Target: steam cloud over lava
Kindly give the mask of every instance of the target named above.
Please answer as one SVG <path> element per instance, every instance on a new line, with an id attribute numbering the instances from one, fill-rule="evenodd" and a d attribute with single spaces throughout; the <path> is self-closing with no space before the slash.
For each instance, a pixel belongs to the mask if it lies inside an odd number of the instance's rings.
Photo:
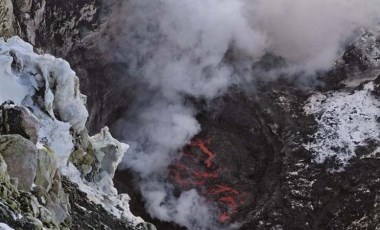
<path id="1" fill-rule="evenodd" d="M 282 57 L 289 62 L 288 72 L 301 71 L 309 73 L 330 68 L 346 44 L 356 38 L 362 32 L 362 28 L 370 28 L 375 25 L 380 7 L 380 1 L 376 0 L 192 0 L 129 0 L 120 7 L 119 27 L 115 32 L 112 44 L 118 43 L 115 58 L 128 64 L 128 72 L 136 87 L 136 99 L 117 126 L 119 133 L 131 147 L 124 159 L 123 166 L 137 172 L 140 177 L 140 188 L 150 214 L 162 220 L 172 221 L 192 229 L 214 229 L 217 224 L 224 224 L 225 228 L 234 228 L 234 225 L 227 226 L 239 203 L 244 200 L 239 191 L 217 184 L 207 188 L 207 195 L 196 189 L 211 178 L 216 177 L 222 171 L 212 170 L 214 154 L 203 142 L 190 142 L 204 154 L 205 171 L 192 171 L 183 159 L 180 150 L 191 141 L 201 128 L 195 117 L 196 111 L 189 98 L 210 100 L 223 94 L 229 86 L 240 83 L 242 78 L 246 82 L 254 78 L 250 71 L 236 71 L 236 68 L 248 69 L 266 53 L 271 53 Z M 230 50 L 240 57 L 232 63 L 226 59 L 226 55 Z M 179 183 L 183 192 L 175 195 L 175 187 L 172 183 Z M 222 209 L 212 202 L 227 205 Z M 213 199 L 212 193 L 218 194 L 218 200 Z"/>

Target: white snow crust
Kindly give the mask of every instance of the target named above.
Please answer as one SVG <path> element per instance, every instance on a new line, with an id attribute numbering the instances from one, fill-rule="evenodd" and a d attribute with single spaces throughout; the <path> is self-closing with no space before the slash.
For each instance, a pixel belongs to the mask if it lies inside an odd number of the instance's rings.
<path id="1" fill-rule="evenodd" d="M 306 149 L 312 151 L 315 155 L 315 161 L 318 163 L 323 163 L 329 158 L 335 157 L 342 165 L 346 165 L 350 159 L 356 156 L 355 150 L 360 146 L 365 146 L 367 140 L 373 140 L 380 141 L 379 131 L 380 127 L 378 120 L 380 116 L 380 101 L 371 93 L 375 87 L 372 81 L 364 86 L 364 89 L 351 92 L 334 92 L 325 94 L 319 93 L 313 95 L 309 98 L 307 103 L 304 107 L 306 114 L 313 114 L 318 122 L 318 131 L 312 136 L 313 141 L 305 145 Z"/>
<path id="2" fill-rule="evenodd" d="M 10 227 L 6 224 L 4 223 L 0 223 L 0 230 L 14 230 L 14 229 Z"/>
<path id="3" fill-rule="evenodd" d="M 84 129 L 88 116 L 88 112 L 85 106 L 86 97 L 79 92 L 79 80 L 67 62 L 62 59 L 54 57 L 50 55 L 39 55 L 34 53 L 31 45 L 22 41 L 19 37 L 13 37 L 5 41 L 0 38 L 0 79 L 1 83 L 0 88 L 0 101 L 11 100 L 18 104 L 29 106 L 35 106 L 32 102 L 31 97 L 36 94 L 38 90 L 44 89 L 44 99 L 40 106 L 49 113 L 52 118 L 56 118 L 55 111 L 59 117 L 59 120 L 69 123 L 75 130 L 80 131 Z"/>

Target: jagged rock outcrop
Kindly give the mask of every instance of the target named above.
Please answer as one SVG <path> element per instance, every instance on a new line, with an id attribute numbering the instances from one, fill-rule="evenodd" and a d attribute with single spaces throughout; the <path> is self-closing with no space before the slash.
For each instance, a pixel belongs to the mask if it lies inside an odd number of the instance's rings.
<path id="1" fill-rule="evenodd" d="M 118 118 L 122 112 L 130 103 L 130 96 L 134 89 L 120 77 L 126 75 L 125 68 L 125 63 L 113 62 L 107 59 L 108 52 L 103 47 L 103 36 L 108 37 L 108 30 L 113 30 L 112 21 L 115 17 L 114 12 L 122 2 L 117 0 L 71 0 L 67 1 L 61 0 L 48 1 L 44 0 L 8 0 L 0 4 L 0 11 L 5 16 L 0 21 L 5 29 L 0 29 L 0 36 L 7 37 L 17 35 L 34 46 L 37 51 L 43 53 L 49 53 L 69 61 L 72 67 L 78 74 L 81 80 L 81 91 L 90 96 L 87 102 L 90 113 L 88 124 L 90 133 L 95 133 L 101 128 Z M 126 99 L 117 101 L 113 98 L 123 97 Z M 112 90 L 113 87 L 122 88 L 124 90 Z"/>
<path id="2" fill-rule="evenodd" d="M 100 134 L 90 137 L 84 127 L 88 117 L 88 113 L 85 106 L 86 98 L 79 92 L 79 81 L 67 62 L 61 59 L 57 59 L 49 55 L 38 55 L 33 52 L 33 47 L 17 37 L 12 37 L 6 41 L 0 40 L 0 60 L 1 84 L 4 90 L 0 91 L 0 98 L 2 102 L 0 120 L 0 170 L 1 174 L 0 195 L 0 220 L 17 229 L 67 229 L 75 226 L 84 229 L 100 226 L 107 229 L 111 229 L 116 225 L 120 229 L 155 229 L 152 225 L 146 223 L 140 218 L 133 216 L 129 209 L 129 196 L 125 194 L 119 194 L 113 186 L 112 181 L 116 168 L 128 147 L 114 139 L 109 132 L 108 128 L 104 128 Z M 83 219 L 72 215 L 78 215 L 78 210 L 87 210 L 91 212 L 95 210 L 103 215 L 101 220 L 88 219 L 87 223 L 91 222 L 91 226 L 80 223 Z M 80 207 L 75 200 L 69 198 L 79 198 L 86 208 Z M 93 215 L 84 215 L 88 218 L 93 218 Z"/>
<path id="3" fill-rule="evenodd" d="M 0 118 L 2 125 L 0 132 L 0 134 L 18 134 L 29 140 L 34 144 L 37 144 L 38 139 L 38 135 L 39 125 L 38 120 L 33 116 L 29 110 L 24 107 L 12 105 L 12 103 L 6 102 L 0 108 L 1 112 L 0 114 Z"/>
<path id="4" fill-rule="evenodd" d="M 24 191 L 30 191 L 36 175 L 37 167 L 37 147 L 33 143 L 19 135 L 2 135 L 0 138 L 0 153 L 4 159 L 7 165 L 11 166 L 7 171 L 11 178 L 17 178 L 17 189 Z"/>

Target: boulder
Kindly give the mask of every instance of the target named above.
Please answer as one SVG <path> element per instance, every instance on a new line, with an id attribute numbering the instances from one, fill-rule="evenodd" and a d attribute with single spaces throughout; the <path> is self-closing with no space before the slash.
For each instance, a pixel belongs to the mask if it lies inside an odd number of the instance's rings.
<path id="1" fill-rule="evenodd" d="M 53 180 L 54 175 L 57 169 L 57 163 L 56 156 L 55 158 L 53 151 L 48 148 L 43 148 L 38 150 L 37 157 L 37 169 L 36 173 L 35 184 L 44 187 L 47 191 L 51 188 Z"/>
<path id="2" fill-rule="evenodd" d="M 38 121 L 36 117 L 30 112 L 30 110 L 23 106 L 16 106 L 9 102 L 7 102 L 0 106 L 1 116 L 1 120 L 0 118 L 1 124 L 1 134 L 18 134 L 29 140 L 35 144 L 37 143 L 38 139 L 38 131 L 40 126 Z"/>
<path id="3" fill-rule="evenodd" d="M 0 137 L 0 153 L 8 166 L 7 170 L 10 177 L 16 177 L 18 180 L 18 189 L 26 191 L 30 191 L 36 175 L 37 165 L 37 154 L 38 150 L 34 144 L 20 135 L 4 135 Z"/>

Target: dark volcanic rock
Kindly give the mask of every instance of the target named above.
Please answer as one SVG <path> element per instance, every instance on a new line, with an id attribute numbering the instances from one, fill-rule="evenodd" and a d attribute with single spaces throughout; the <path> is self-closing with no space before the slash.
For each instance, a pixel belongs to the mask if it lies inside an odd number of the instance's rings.
<path id="1" fill-rule="evenodd" d="M 106 211 L 99 205 L 93 203 L 88 200 L 87 195 L 79 190 L 78 186 L 69 181 L 67 178 L 63 177 L 62 184 L 64 191 L 69 195 L 70 205 L 71 207 L 70 214 L 72 218 L 72 224 L 71 229 L 83 230 L 90 229 L 95 229 L 124 230 L 135 230 L 132 228 L 127 228 L 125 224 L 121 221 L 111 215 Z"/>
<path id="2" fill-rule="evenodd" d="M 131 84 L 126 82 L 124 77 L 127 75 L 124 67 L 126 63 L 111 61 L 107 58 L 110 51 L 105 48 L 103 42 L 108 35 L 107 30 L 112 28 L 112 9 L 118 6 L 121 2 L 117 0 L 55 0 L 51 1 L 41 0 L 30 1 L 24 0 L 12 0 L 14 13 L 14 28 L 13 33 L 5 34 L 6 36 L 17 35 L 34 45 L 38 52 L 53 54 L 52 55 L 63 58 L 69 62 L 81 80 L 81 92 L 88 96 L 88 104 L 90 115 L 88 125 L 90 133 L 95 133 L 107 124 L 109 124 L 120 117 L 130 103 L 133 88 Z M 123 100 L 115 100 L 115 98 L 123 98 Z"/>
<path id="3" fill-rule="evenodd" d="M 317 87 L 303 87 L 290 80 L 281 79 L 275 82 L 257 83 L 255 92 L 245 92 L 234 87 L 224 96 L 207 103 L 196 103 L 200 112 L 197 118 L 202 126 L 202 132 L 194 138 L 192 143 L 183 149 L 182 158 L 171 167 L 171 179 L 180 191 L 195 188 L 209 200 L 217 203 L 220 209 L 219 218 L 222 222 L 236 221 L 242 223 L 242 229 L 376 229 L 380 224 L 379 206 L 380 176 L 379 172 L 380 162 L 378 155 L 369 155 L 379 147 L 378 141 L 367 140 L 365 145 L 356 146 L 355 157 L 351 158 L 348 165 L 342 169 L 337 159 L 329 158 L 323 163 L 317 163 L 314 158 L 316 154 L 304 146 L 314 140 L 314 135 L 320 127 L 318 121 L 320 114 L 307 114 L 304 107 L 309 97 L 323 91 L 332 96 L 334 92 L 346 92 L 351 95 L 357 90 L 362 90 L 364 84 L 378 76 L 379 69 L 375 61 L 376 57 L 362 49 L 367 45 L 361 43 L 351 46 L 335 69 L 320 76 L 321 80 Z M 379 95 L 379 76 L 374 82 L 374 90 L 371 95 Z M 215 193 L 216 186 L 223 186 L 224 190 Z M 125 172 L 119 172 L 118 178 L 124 177 Z M 154 223 L 159 227 L 166 225 L 158 222 Z M 134 183 L 119 179 L 131 186 Z M 334 149 L 338 156 L 342 150 Z M 137 193 L 126 189 L 131 194 Z"/>
<path id="4" fill-rule="evenodd" d="M 29 140 L 35 144 L 37 143 L 38 136 L 37 132 L 39 126 L 38 122 L 30 113 L 27 109 L 21 106 L 16 106 L 9 103 L 4 103 L 0 108 L 0 134 L 4 135 L 9 134 L 18 134 Z"/>

